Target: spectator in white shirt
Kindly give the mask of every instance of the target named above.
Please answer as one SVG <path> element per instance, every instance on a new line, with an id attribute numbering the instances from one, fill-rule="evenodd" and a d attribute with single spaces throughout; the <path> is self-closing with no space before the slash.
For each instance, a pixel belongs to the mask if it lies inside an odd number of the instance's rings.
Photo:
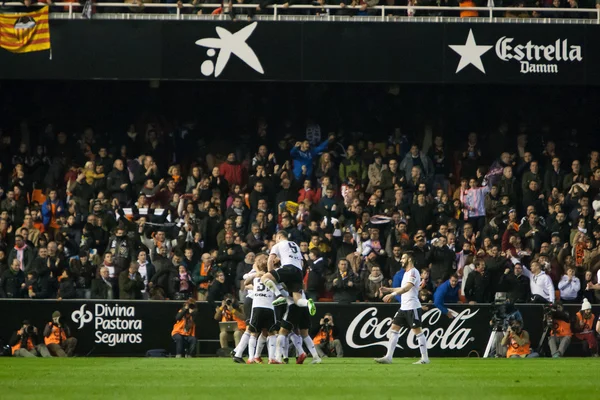
<path id="1" fill-rule="evenodd" d="M 523 274 L 529 278 L 532 297 L 532 302 L 539 303 L 547 302 L 551 303 L 555 303 L 555 293 L 553 284 L 551 279 L 541 268 L 539 261 L 533 261 L 530 266 L 531 271 L 523 265 Z"/>
<path id="2" fill-rule="evenodd" d="M 575 276 L 575 268 L 571 266 L 567 269 L 567 274 L 563 275 L 558 285 L 560 292 L 560 296 L 563 303 L 575 304 L 578 303 L 578 295 L 581 288 L 580 280 Z"/>

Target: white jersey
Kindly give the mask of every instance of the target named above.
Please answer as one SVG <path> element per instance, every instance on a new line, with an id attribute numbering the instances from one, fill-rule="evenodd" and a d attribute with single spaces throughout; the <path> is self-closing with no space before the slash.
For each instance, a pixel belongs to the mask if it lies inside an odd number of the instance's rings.
<path id="1" fill-rule="evenodd" d="M 251 271 L 246 274 L 243 275 L 243 279 L 245 280 L 257 274 L 257 271 L 253 269 Z M 248 289 L 247 292 L 246 297 L 249 298 L 253 299 L 254 292 L 254 288 L 252 289 Z"/>
<path id="2" fill-rule="evenodd" d="M 413 287 L 407 292 L 401 295 L 401 310 L 412 310 L 421 308 L 421 304 L 418 295 L 421 281 L 419 272 L 416 268 L 412 268 L 404 274 L 401 285 L 401 287 L 405 287 L 407 284 L 412 283 Z"/>
<path id="3" fill-rule="evenodd" d="M 254 278 L 253 285 L 253 298 L 252 309 L 258 308 L 262 308 L 274 310 L 274 307 L 272 303 L 275 298 L 275 294 L 262 283 L 260 278 L 256 277 L 258 278 Z"/>
<path id="4" fill-rule="evenodd" d="M 292 265 L 299 269 L 301 272 L 303 269 L 303 260 L 301 252 L 299 246 L 295 242 L 283 240 L 273 246 L 270 253 L 271 255 L 275 255 L 279 258 L 281 262 L 281 266 Z"/>

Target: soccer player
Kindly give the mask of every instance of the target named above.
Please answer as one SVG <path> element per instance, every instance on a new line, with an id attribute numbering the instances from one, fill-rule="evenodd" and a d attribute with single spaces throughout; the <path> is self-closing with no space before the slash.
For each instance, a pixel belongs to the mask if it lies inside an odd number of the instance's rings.
<path id="1" fill-rule="evenodd" d="M 253 300 L 249 326 L 251 334 L 249 342 L 249 356 L 248 363 L 252 363 L 255 357 L 257 344 L 257 336 L 261 334 L 266 337 L 276 322 L 274 307 L 272 303 L 275 297 L 274 293 L 270 290 L 260 281 L 260 277 L 256 276 L 253 280 Z M 266 262 L 258 264 L 259 274 L 267 271 L 267 267 Z"/>
<path id="2" fill-rule="evenodd" d="M 309 336 L 310 322 L 310 316 L 307 307 L 300 307 L 294 303 L 292 299 L 288 297 L 286 300 L 288 304 L 288 308 L 281 322 L 281 328 L 277 337 L 277 345 L 275 359 L 270 360 L 268 364 L 283 364 L 283 356 L 287 354 L 287 349 L 289 342 L 288 335 L 295 330 L 298 329 L 303 340 L 310 352 L 313 358 L 312 364 L 317 364 L 322 362 L 317 352 L 311 337 Z M 302 364 L 307 356 L 302 349 L 296 360 L 296 364 Z M 305 299 L 305 295 L 302 290 L 300 294 L 301 299 Z M 301 344 L 295 342 L 295 347 L 300 350 L 297 344 Z"/>
<path id="3" fill-rule="evenodd" d="M 268 273 L 262 276 L 261 281 L 266 286 L 277 296 L 273 303 L 275 306 L 286 303 L 286 299 L 277 287 L 277 283 L 285 284 L 289 291 L 293 293 L 294 302 L 296 306 L 308 308 L 310 315 L 315 315 L 316 311 L 315 305 L 312 299 L 307 299 L 302 295 L 303 274 L 302 255 L 299 247 L 295 242 L 289 241 L 285 232 L 281 231 L 276 234 L 276 243 L 272 248 L 268 260 Z M 280 268 L 274 269 L 275 258 L 279 258 L 281 264 Z"/>
<path id="4" fill-rule="evenodd" d="M 399 311 L 395 314 L 391 328 L 389 332 L 390 337 L 387 354 L 381 358 L 375 359 L 376 362 L 382 364 L 391 364 L 393 356 L 399 337 L 399 331 L 401 327 L 411 329 L 417 338 L 421 355 L 421 359 L 413 364 L 429 364 L 427 348 L 427 339 L 422 330 L 422 310 L 418 295 L 420 283 L 420 275 L 418 270 L 414 266 L 413 255 L 406 253 L 401 256 L 401 264 L 405 269 L 405 273 L 400 288 L 380 288 L 382 294 L 388 293 L 382 300 L 388 303 L 392 301 L 395 296 L 401 295 L 401 306 Z"/>

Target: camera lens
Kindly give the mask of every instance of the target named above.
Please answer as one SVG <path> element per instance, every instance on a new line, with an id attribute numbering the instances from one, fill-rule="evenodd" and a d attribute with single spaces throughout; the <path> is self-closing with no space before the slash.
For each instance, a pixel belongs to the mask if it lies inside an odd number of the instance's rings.
<path id="1" fill-rule="evenodd" d="M 329 322 L 329 318 L 324 318 L 324 323 L 328 323 Z"/>

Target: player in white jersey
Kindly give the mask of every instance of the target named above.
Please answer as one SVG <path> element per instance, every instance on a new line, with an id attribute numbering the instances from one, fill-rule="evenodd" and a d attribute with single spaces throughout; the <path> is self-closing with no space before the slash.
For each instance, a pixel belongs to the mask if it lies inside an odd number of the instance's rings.
<path id="1" fill-rule="evenodd" d="M 303 364 L 306 355 L 302 348 L 302 341 L 306 345 L 313 357 L 313 364 L 321 363 L 321 360 L 317 352 L 311 337 L 309 336 L 310 322 L 310 315 L 307 308 L 297 306 L 289 296 L 286 300 L 288 305 L 287 310 L 282 319 L 281 326 L 277 339 L 277 345 L 275 358 L 269 360 L 269 364 L 283 364 L 283 357 L 287 358 L 288 347 L 290 337 L 293 341 L 298 352 L 296 362 L 298 364 Z M 302 300 L 306 298 L 303 290 L 300 294 Z M 298 338 L 294 331 L 299 331 L 300 335 Z"/>
<path id="2" fill-rule="evenodd" d="M 308 307 L 310 315 L 315 315 L 316 308 L 312 299 L 308 299 L 302 297 L 303 273 L 303 258 L 299 247 L 295 242 L 289 241 L 285 232 L 281 231 L 276 234 L 276 243 L 272 248 L 268 260 L 268 273 L 262 276 L 261 280 L 263 284 L 276 294 L 277 298 L 274 302 L 274 305 L 284 304 L 287 300 L 282 295 L 275 283 L 285 284 L 290 292 L 292 293 L 295 305 L 302 307 Z M 281 264 L 280 268 L 274 269 L 275 258 L 279 258 Z"/>
<path id="3" fill-rule="evenodd" d="M 427 348 L 427 339 L 422 330 L 422 309 L 418 294 L 421 281 L 419 271 L 415 268 L 412 254 L 402 254 L 401 263 L 406 270 L 400 288 L 380 288 L 382 294 L 388 293 L 382 300 L 388 303 L 392 301 L 396 295 L 401 295 L 401 306 L 399 311 L 395 315 L 389 333 L 388 350 L 386 356 L 374 360 L 378 363 L 387 364 L 391 364 L 393 355 L 399 338 L 399 331 L 401 327 L 411 329 L 417 338 L 421 355 L 421 359 L 413 364 L 429 364 Z"/>

